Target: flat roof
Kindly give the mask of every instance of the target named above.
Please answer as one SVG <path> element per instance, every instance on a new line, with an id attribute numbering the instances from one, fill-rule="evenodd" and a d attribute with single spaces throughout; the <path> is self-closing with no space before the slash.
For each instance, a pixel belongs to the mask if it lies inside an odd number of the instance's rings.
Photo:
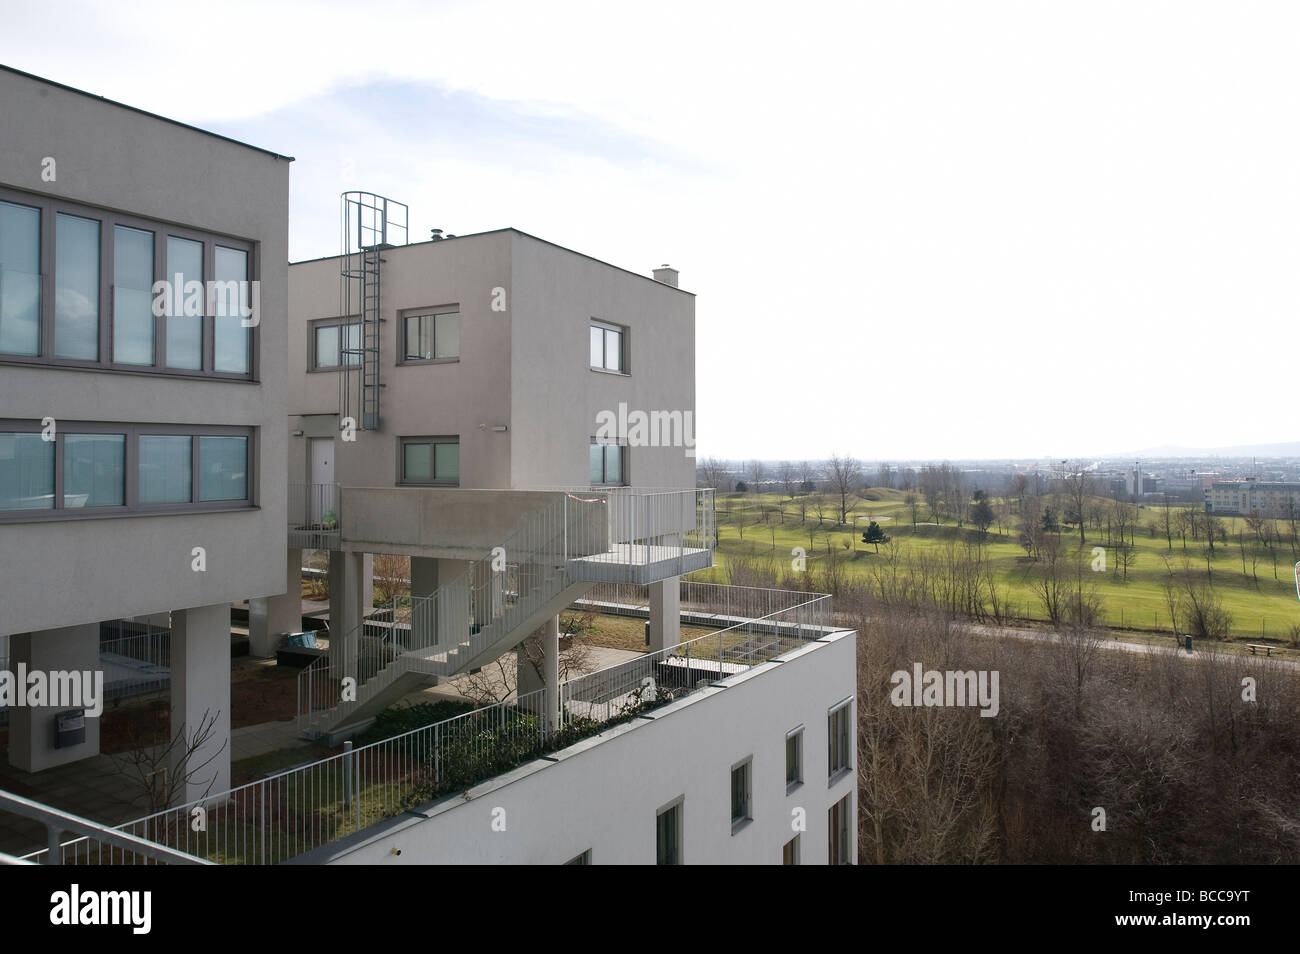
<path id="1" fill-rule="evenodd" d="M 97 100 L 177 126 L 288 161 L 294 161 L 294 157 L 287 156 L 198 127 L 132 106 L 61 83 L 2 64 L 0 70 Z"/>
<path id="2" fill-rule="evenodd" d="M 437 240 L 431 239 L 419 242 L 412 242 L 402 245 L 390 246 L 389 251 L 419 246 L 436 245 L 460 239 L 507 233 L 513 233 L 570 254 L 578 256 L 624 273 L 694 297 L 694 293 L 659 281 L 651 276 L 622 267 L 544 239 L 514 227 L 505 227 L 478 232 L 459 234 Z M 343 254 L 338 254 L 297 261 L 290 261 L 290 266 L 340 259 Z"/>

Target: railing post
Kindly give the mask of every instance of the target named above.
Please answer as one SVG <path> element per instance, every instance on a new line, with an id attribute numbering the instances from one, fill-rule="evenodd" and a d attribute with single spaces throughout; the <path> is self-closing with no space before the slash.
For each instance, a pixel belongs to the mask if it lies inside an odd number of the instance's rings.
<path id="1" fill-rule="evenodd" d="M 350 809 L 352 801 L 352 771 L 351 771 L 353 744 L 351 740 L 344 741 L 342 762 L 343 778 L 343 800 L 345 812 Z"/>
<path id="2" fill-rule="evenodd" d="M 54 825 L 49 825 L 47 828 L 47 853 L 48 859 L 47 864 L 54 865 L 62 865 L 61 845 L 63 832 Z"/>

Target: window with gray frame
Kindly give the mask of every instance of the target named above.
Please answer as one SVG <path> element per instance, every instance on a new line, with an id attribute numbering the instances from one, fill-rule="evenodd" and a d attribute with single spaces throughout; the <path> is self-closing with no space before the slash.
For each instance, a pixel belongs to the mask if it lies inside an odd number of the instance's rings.
<path id="1" fill-rule="evenodd" d="M 591 865 L 591 849 L 588 849 L 566 862 L 565 865 Z"/>
<path id="2" fill-rule="evenodd" d="M 787 733 L 785 749 L 786 759 L 786 774 L 787 794 L 803 783 L 803 725 Z"/>
<path id="3" fill-rule="evenodd" d="M 460 452 L 458 436 L 436 436 L 432 437 L 400 437 L 399 483 L 454 486 L 459 484 L 460 474 Z"/>
<path id="4" fill-rule="evenodd" d="M 0 189 L 0 361 L 69 367 L 158 372 L 175 375 L 251 379 L 254 373 L 255 328 L 244 326 L 254 306 L 251 242 L 94 208 L 47 197 Z"/>
<path id="5" fill-rule="evenodd" d="M 590 365 L 592 369 L 622 373 L 627 373 L 626 329 L 619 326 L 596 321 L 592 321 L 590 328 Z"/>
<path id="6" fill-rule="evenodd" d="M 828 777 L 833 781 L 841 773 L 851 769 L 853 756 L 851 744 L 851 719 L 853 698 L 849 697 L 828 710 Z"/>
<path id="7" fill-rule="evenodd" d="M 752 756 L 731 768 L 731 821 L 733 834 L 747 822 L 752 820 Z"/>
<path id="8" fill-rule="evenodd" d="M 782 865 L 798 865 L 800 862 L 800 835 L 797 834 L 783 846 L 782 859 Z"/>
<path id="9" fill-rule="evenodd" d="M 445 308 L 421 310 L 402 314 L 403 342 L 403 362 L 431 361 L 448 361 L 458 359 L 460 354 L 460 314 L 457 306 L 449 306 Z"/>
<path id="10" fill-rule="evenodd" d="M 850 831 L 849 827 L 851 811 L 851 794 L 843 797 L 828 809 L 828 864 L 833 865 L 853 864 L 850 854 Z"/>
<path id="11" fill-rule="evenodd" d="M 673 803 L 659 810 L 656 817 L 656 865 L 680 865 L 682 861 L 682 827 L 683 799 L 679 799 Z"/>
<path id="12" fill-rule="evenodd" d="M 628 484 L 626 468 L 626 446 L 617 444 L 599 443 L 593 437 L 589 450 L 589 472 L 591 486 L 610 485 L 620 486 Z"/>
<path id="13" fill-rule="evenodd" d="M 234 427 L 64 422 L 51 434 L 34 421 L 0 421 L 0 522 L 144 513 L 190 511 L 252 505 L 252 428 Z"/>
<path id="14" fill-rule="evenodd" d="M 361 326 L 358 320 L 351 318 L 331 318 L 311 323 L 311 370 L 335 370 L 341 367 L 358 367 L 361 362 Z"/>

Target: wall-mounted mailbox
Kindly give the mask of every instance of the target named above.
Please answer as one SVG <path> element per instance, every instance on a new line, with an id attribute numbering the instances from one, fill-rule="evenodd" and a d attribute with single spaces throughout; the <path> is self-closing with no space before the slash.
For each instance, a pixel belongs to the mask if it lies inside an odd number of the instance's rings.
<path id="1" fill-rule="evenodd" d="M 72 709 L 56 713 L 55 718 L 56 735 L 55 740 L 55 748 L 64 748 L 84 743 L 86 739 L 85 728 L 85 709 Z"/>

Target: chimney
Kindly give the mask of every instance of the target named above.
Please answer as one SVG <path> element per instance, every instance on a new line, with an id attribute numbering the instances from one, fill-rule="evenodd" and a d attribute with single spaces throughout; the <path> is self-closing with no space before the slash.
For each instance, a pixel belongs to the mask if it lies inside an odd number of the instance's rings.
<path id="1" fill-rule="evenodd" d="M 660 267 L 653 270 L 653 278 L 657 281 L 673 287 L 678 287 L 679 271 L 666 264 Z"/>

